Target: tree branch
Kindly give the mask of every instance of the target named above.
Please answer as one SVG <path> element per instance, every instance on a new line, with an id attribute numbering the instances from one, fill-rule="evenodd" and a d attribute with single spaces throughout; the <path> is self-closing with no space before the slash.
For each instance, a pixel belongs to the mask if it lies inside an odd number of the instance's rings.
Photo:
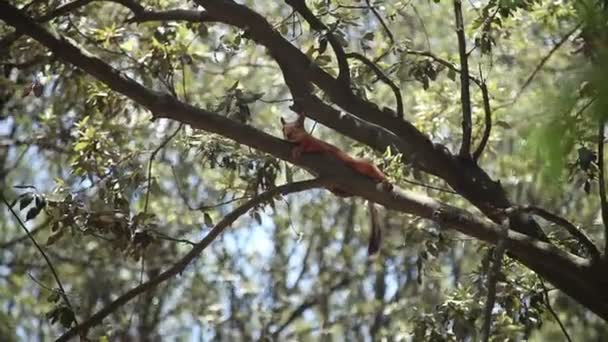
<path id="1" fill-rule="evenodd" d="M 485 127 L 483 135 L 481 140 L 477 148 L 473 154 L 473 159 L 476 163 L 481 156 L 489 140 L 491 132 L 492 126 L 492 111 L 490 105 L 490 101 L 488 92 L 485 80 L 483 80 L 479 87 L 482 93 L 485 123 Z"/>
<path id="2" fill-rule="evenodd" d="M 96 0 L 76 0 L 59 7 L 47 14 L 37 19 L 36 22 L 41 23 L 47 22 L 55 18 L 66 14 L 76 9 L 84 6 Z M 17 30 L 11 33 L 0 39 L 0 54 L 4 54 L 5 50 L 22 36 L 22 33 Z"/>
<path id="3" fill-rule="evenodd" d="M 401 94 L 400 89 L 376 64 L 363 55 L 356 52 L 352 52 L 345 55 L 348 58 L 353 58 L 359 60 L 374 72 L 376 76 L 391 88 L 395 96 L 397 107 L 397 112 L 398 116 L 402 118 L 404 117 L 403 106 L 403 102 Z"/>
<path id="4" fill-rule="evenodd" d="M 505 239 L 508 235 L 508 225 L 505 221 L 501 227 L 501 233 L 502 233 L 494 250 L 494 257 L 493 264 L 488 276 L 487 295 L 486 305 L 484 311 L 484 322 L 482 328 L 482 342 L 488 342 L 491 336 L 492 314 L 496 299 L 496 287 L 505 251 Z"/>
<path id="5" fill-rule="evenodd" d="M 472 123 L 471 103 L 468 73 L 469 75 L 468 60 L 468 55 L 466 51 L 466 43 L 464 29 L 461 0 L 453 0 L 454 6 L 455 21 L 457 34 L 461 69 L 460 77 L 461 85 L 461 98 L 463 115 L 462 124 L 463 138 L 459 154 L 463 158 L 470 158 Z"/>
<path id="6" fill-rule="evenodd" d="M 154 288 L 163 282 L 168 280 L 178 274 L 183 272 L 188 265 L 197 257 L 229 226 L 241 216 L 260 204 L 271 199 L 275 196 L 298 192 L 321 186 L 324 183 L 318 179 L 314 179 L 280 186 L 267 191 L 246 202 L 228 214 L 219 222 L 213 227 L 211 231 L 184 256 L 170 267 L 155 277 L 140 285 L 133 288 L 116 299 L 102 309 L 97 312 L 81 324 L 71 329 L 59 337 L 55 342 L 68 341 L 80 332 L 85 332 L 89 329 L 101 323 L 103 319 L 139 295 Z"/>
<path id="7" fill-rule="evenodd" d="M 428 57 L 440 64 L 459 74 L 462 78 L 464 74 L 469 80 L 474 82 L 479 88 L 482 94 L 484 112 L 485 116 L 485 127 L 483 135 L 479 145 L 473 154 L 473 159 L 476 163 L 481 156 L 489 140 L 492 127 L 492 113 L 489 95 L 484 78 L 480 79 L 472 75 L 463 73 L 463 71 L 457 68 L 450 62 L 433 54 L 433 53 L 426 51 L 407 50 L 406 53 L 416 55 Z"/>
<path id="8" fill-rule="evenodd" d="M 142 12 L 136 13 L 130 18 L 125 21 L 128 23 L 140 23 L 152 21 L 181 21 L 202 23 L 203 22 L 212 22 L 217 21 L 209 13 L 202 11 L 178 9 L 162 11 L 149 11 L 147 10 Z"/>
<path id="9" fill-rule="evenodd" d="M 387 25 L 374 6 L 371 5 L 370 0 L 365 0 L 368 8 L 369 8 L 380 23 L 382 26 L 386 34 L 390 41 L 391 45 L 392 46 L 395 42 L 393 33 L 391 31 Z"/>
<path id="10" fill-rule="evenodd" d="M 57 285 L 59 289 L 60 294 L 65 304 L 73 314 L 73 322 L 78 326 L 78 321 L 73 307 L 67 295 L 67 293 L 53 264 L 50 259 L 39 244 L 20 218 L 18 214 L 14 210 L 5 197 L 3 193 L 0 192 L 0 199 L 6 206 L 17 222 L 19 226 L 23 229 L 29 239 L 34 245 L 36 249 L 40 252 L 50 270 Z"/>
<path id="11" fill-rule="evenodd" d="M 556 51 L 558 51 L 563 45 L 581 26 L 581 24 L 578 24 L 558 41 L 548 53 L 541 59 L 539 63 L 536 67 L 527 78 L 524 82 L 522 86 L 516 95 L 510 103 L 512 104 L 516 102 L 531 83 L 532 81 Z"/>
<path id="12" fill-rule="evenodd" d="M 539 216 L 548 221 L 563 227 L 576 239 L 583 245 L 591 257 L 593 261 L 599 261 L 601 255 L 598 249 L 589 237 L 584 232 L 564 218 L 554 214 L 540 207 L 529 206 L 525 207 L 517 207 L 507 210 L 508 214 L 519 212 L 523 212 L 533 214 Z"/>
<path id="13" fill-rule="evenodd" d="M 334 52 L 335 53 L 339 68 L 338 80 L 345 88 L 350 89 L 350 71 L 346 55 L 344 49 L 341 44 L 330 29 L 318 18 L 313 13 L 306 5 L 305 0 L 285 0 L 285 2 L 291 6 L 294 10 L 301 14 L 304 19 L 308 22 L 312 29 L 325 35 Z M 199 2 L 207 2 L 201 0 Z"/>
<path id="14" fill-rule="evenodd" d="M 63 16 L 77 9 L 85 6 L 91 3 L 96 0 L 76 0 L 61 6 L 60 6 L 48 13 L 44 15 L 37 19 L 37 22 L 41 23 L 46 22 L 58 17 Z"/>
<path id="15" fill-rule="evenodd" d="M 25 235 L 3 242 L 0 243 L 0 249 L 4 249 L 9 248 L 16 244 L 20 243 L 26 240 L 31 236 L 33 236 L 37 234 L 47 227 L 51 220 L 47 218 L 47 220 L 30 231 L 29 230 L 29 234 L 26 233 Z"/>
<path id="16" fill-rule="evenodd" d="M 317 295 L 312 298 L 306 300 L 300 304 L 276 330 L 272 334 L 273 340 L 277 340 L 279 335 L 294 321 L 298 318 L 307 310 L 318 304 L 323 296 L 328 294 L 326 293 L 332 293 L 347 285 L 350 281 L 350 278 L 345 278 L 340 281 L 331 287 L 325 294 L 321 294 Z"/>
<path id="17" fill-rule="evenodd" d="M 152 173 L 153 163 L 154 160 L 159 151 L 163 149 L 179 132 L 183 128 L 183 124 L 180 123 L 175 131 L 166 137 L 156 149 L 151 153 L 148 164 L 147 186 L 145 200 L 144 209 L 144 213 L 147 213 L 148 209 L 149 201 L 149 197 L 151 190 Z"/>
<path id="18" fill-rule="evenodd" d="M 597 155 L 599 174 L 598 176 L 599 180 L 599 194 L 601 206 L 601 211 L 602 221 L 604 228 L 604 240 L 605 246 L 604 255 L 608 257 L 608 203 L 606 195 L 605 173 L 604 164 L 605 166 L 604 159 L 605 121 L 603 118 L 599 120 L 598 127 L 598 157 Z"/>
<path id="19" fill-rule="evenodd" d="M 558 324 L 567 341 L 568 342 L 572 342 L 572 340 L 569 334 L 564 325 L 555 311 L 552 306 L 550 302 L 549 296 L 549 292 L 542 278 L 539 275 L 538 279 L 541 284 L 543 292 L 543 296 L 545 300 L 545 304 L 550 313 Z"/>

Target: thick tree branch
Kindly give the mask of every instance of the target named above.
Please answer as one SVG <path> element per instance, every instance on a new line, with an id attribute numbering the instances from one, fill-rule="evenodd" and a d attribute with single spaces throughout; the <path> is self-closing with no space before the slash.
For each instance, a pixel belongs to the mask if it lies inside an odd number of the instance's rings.
<path id="1" fill-rule="evenodd" d="M 466 44 L 461 0 L 453 0 L 454 8 L 455 20 L 459 51 L 460 63 L 462 72 L 460 73 L 461 89 L 461 98 L 463 115 L 462 124 L 463 137 L 459 155 L 463 158 L 470 158 L 472 123 L 471 100 L 468 73 L 469 75 L 468 60 L 468 55 L 466 51 Z"/>
<path id="2" fill-rule="evenodd" d="M 583 245 L 594 261 L 598 261 L 600 259 L 601 255 L 598 249 L 588 236 L 584 232 L 564 218 L 554 214 L 542 208 L 531 206 L 525 207 L 517 207 L 507 210 L 508 213 L 525 212 L 539 216 L 548 221 L 563 227 L 582 245 Z"/>
<path id="3" fill-rule="evenodd" d="M 313 30 L 325 35 L 335 54 L 338 63 L 339 69 L 338 81 L 346 88 L 350 88 L 350 70 L 345 52 L 340 42 L 329 28 L 318 18 L 311 11 L 306 5 L 305 0 L 284 0 L 288 4 L 304 18 L 309 24 Z M 202 0 L 199 2 L 208 2 Z"/>
<path id="4" fill-rule="evenodd" d="M 241 216 L 260 204 L 271 199 L 275 196 L 298 192 L 321 186 L 323 181 L 317 179 L 283 185 L 267 191 L 261 194 L 241 205 L 229 213 L 219 222 L 213 227 L 211 231 L 184 256 L 170 267 L 155 277 L 140 285 L 133 288 L 113 301 L 108 305 L 77 326 L 71 329 L 58 338 L 55 342 L 68 341 L 80 332 L 85 332 L 89 329 L 101 323 L 103 319 L 139 295 L 156 287 L 163 282 L 172 278 L 176 275 L 182 273 L 189 264 L 197 257 L 228 227 Z"/>
<path id="5" fill-rule="evenodd" d="M 199 22 L 212 22 L 216 21 L 213 17 L 206 12 L 202 11 L 178 9 L 173 10 L 159 11 L 144 11 L 134 14 L 131 18 L 127 19 L 127 23 L 140 23 L 152 21 L 174 21 Z"/>
<path id="6" fill-rule="evenodd" d="M 374 72 L 378 78 L 391 88 L 395 96 L 397 107 L 397 113 L 399 117 L 403 118 L 404 114 L 403 106 L 403 102 L 401 94 L 400 89 L 376 64 L 360 53 L 353 52 L 351 53 L 347 53 L 346 56 L 348 58 L 353 58 L 358 60 L 364 64 Z"/>

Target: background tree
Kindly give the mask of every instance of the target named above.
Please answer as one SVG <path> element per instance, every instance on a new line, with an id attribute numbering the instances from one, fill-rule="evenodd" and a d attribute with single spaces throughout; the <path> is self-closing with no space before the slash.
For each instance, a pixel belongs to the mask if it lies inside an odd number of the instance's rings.
<path id="1" fill-rule="evenodd" d="M 0 335 L 15 340 L 67 340 L 76 336 L 114 340 L 160 340 L 182 338 L 206 340 L 369 340 L 465 340 L 469 339 L 598 340 L 607 332 L 608 308 L 606 258 L 608 211 L 604 180 L 604 135 L 606 100 L 606 10 L 603 3 L 592 1 L 360 1 L 292 0 L 269 2 L 213 0 L 179 1 L 0 1 L 0 61 L 4 72 L 0 89 L 0 181 L 2 185 L 0 295 Z M 399 189 L 387 193 L 326 155 L 306 155 L 296 162 L 290 158 L 290 144 L 280 139 L 279 116 L 289 117 L 290 110 L 307 112 L 312 134 L 379 163 Z M 385 239 L 379 257 L 367 258 L 368 227 L 364 199 L 381 204 Z M 353 191 L 354 197 L 339 198 L 322 188 L 330 184 Z M 302 167 L 322 176 L 313 181 Z"/>

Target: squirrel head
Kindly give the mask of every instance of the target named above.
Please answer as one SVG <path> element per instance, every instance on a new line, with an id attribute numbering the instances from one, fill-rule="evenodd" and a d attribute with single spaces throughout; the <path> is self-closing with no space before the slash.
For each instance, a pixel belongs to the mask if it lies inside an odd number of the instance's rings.
<path id="1" fill-rule="evenodd" d="M 304 127 L 305 115 L 303 114 L 298 114 L 298 119 L 292 122 L 287 122 L 282 116 L 280 119 L 282 126 L 282 130 L 284 138 L 288 141 L 293 142 L 299 142 L 303 136 L 308 135 Z"/>

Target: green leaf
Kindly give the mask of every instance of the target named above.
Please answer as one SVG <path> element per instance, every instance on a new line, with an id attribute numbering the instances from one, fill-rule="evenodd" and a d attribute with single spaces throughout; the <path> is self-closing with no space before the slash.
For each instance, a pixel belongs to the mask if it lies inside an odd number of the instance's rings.
<path id="1" fill-rule="evenodd" d="M 60 295 L 59 291 L 52 291 L 50 295 L 47 297 L 47 301 L 52 303 L 56 303 L 60 299 Z"/>
<path id="2" fill-rule="evenodd" d="M 50 235 L 49 236 L 46 242 L 47 247 L 48 246 L 52 245 L 60 239 L 63 235 L 64 231 L 63 229 L 60 229 L 54 232 Z"/>
<path id="3" fill-rule="evenodd" d="M 61 325 L 65 328 L 67 328 L 71 327 L 72 323 L 74 322 L 75 316 L 74 312 L 69 308 L 66 306 L 61 306 L 59 317 Z"/>
<path id="4" fill-rule="evenodd" d="M 59 309 L 56 307 L 55 307 L 44 315 L 49 320 L 51 324 L 54 324 L 57 320 L 59 316 Z"/>
<path id="5" fill-rule="evenodd" d="M 455 81 L 456 79 L 456 72 L 453 68 L 449 68 L 447 74 L 447 76 L 450 80 Z"/>
<path id="6" fill-rule="evenodd" d="M 237 80 L 227 91 L 228 92 L 230 92 L 236 90 L 238 86 L 240 81 Z"/>
<path id="7" fill-rule="evenodd" d="M 26 222 L 30 220 L 35 218 L 40 213 L 41 209 L 42 208 L 34 207 L 29 210 L 26 215 Z"/>
<path id="8" fill-rule="evenodd" d="M 74 151 L 78 152 L 86 150 L 90 143 L 90 141 L 81 141 L 77 143 L 76 144 L 74 147 Z"/>
<path id="9" fill-rule="evenodd" d="M 253 216 L 257 223 L 260 225 L 262 224 L 262 220 L 261 216 L 259 212 L 255 211 L 254 213 L 253 211 Z"/>
<path id="10" fill-rule="evenodd" d="M 508 123 L 504 121 L 499 120 L 494 123 L 494 124 L 499 127 L 506 129 L 512 129 L 512 126 Z"/>
<path id="11" fill-rule="evenodd" d="M 24 195 L 19 202 L 20 206 L 20 210 L 22 210 L 28 206 L 33 200 L 34 199 L 34 195 L 30 193 L 28 193 Z"/>
<path id="12" fill-rule="evenodd" d="M 204 224 L 209 227 L 212 227 L 214 225 L 213 221 L 211 217 L 208 213 L 204 213 Z"/>

